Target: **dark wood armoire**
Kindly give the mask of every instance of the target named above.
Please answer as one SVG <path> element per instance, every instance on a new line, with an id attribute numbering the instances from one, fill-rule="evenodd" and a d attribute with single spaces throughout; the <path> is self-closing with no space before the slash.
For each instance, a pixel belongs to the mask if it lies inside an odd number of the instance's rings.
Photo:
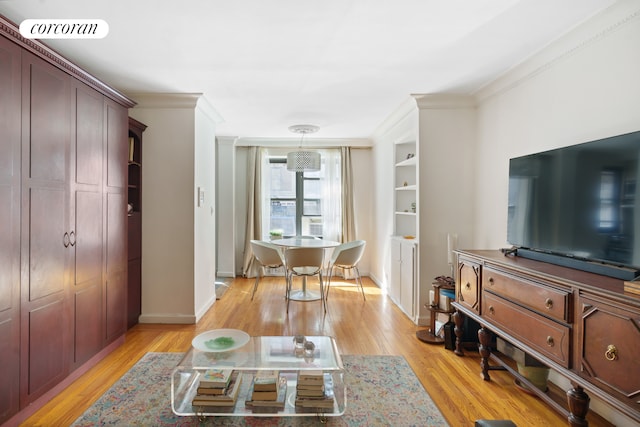
<path id="1" fill-rule="evenodd" d="M 134 102 L 77 67 L 40 42 L 22 38 L 16 25 L 0 16 L 0 185 L 0 375 L 3 385 L 0 389 L 0 424 L 18 416 L 22 410 L 44 398 L 74 372 L 90 363 L 120 342 L 127 328 L 127 214 L 128 110 Z"/>

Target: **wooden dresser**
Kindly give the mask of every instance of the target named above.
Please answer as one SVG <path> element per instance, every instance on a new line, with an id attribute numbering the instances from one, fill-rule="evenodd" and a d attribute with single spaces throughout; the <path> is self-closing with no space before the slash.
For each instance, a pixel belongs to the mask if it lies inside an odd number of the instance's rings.
<path id="1" fill-rule="evenodd" d="M 475 250 L 471 251 L 458 251 L 458 262 L 454 321 L 456 325 L 456 354 L 464 355 L 461 338 L 465 315 L 481 324 L 479 333 L 482 378 L 490 380 L 489 371 L 497 367 L 507 369 L 527 385 L 527 380 L 522 377 L 497 355 L 491 353 L 491 339 L 494 334 L 516 346 L 568 379 L 574 387 L 567 392 L 567 407 L 559 405 L 542 391 L 532 389 L 544 400 L 566 415 L 570 426 L 587 426 L 585 417 L 589 408 L 589 394 L 597 396 L 628 417 L 640 423 L 640 297 L 624 292 L 624 282 L 621 280 L 511 255 L 505 255 L 499 250 Z"/>

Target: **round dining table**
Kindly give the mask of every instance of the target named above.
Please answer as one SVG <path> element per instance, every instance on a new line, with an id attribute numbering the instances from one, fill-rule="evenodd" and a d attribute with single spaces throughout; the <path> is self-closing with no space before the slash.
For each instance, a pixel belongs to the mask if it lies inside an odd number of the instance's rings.
<path id="1" fill-rule="evenodd" d="M 285 251 L 288 248 L 317 248 L 326 249 L 339 246 L 342 243 L 334 241 L 322 239 L 295 237 L 272 240 L 271 243 L 284 248 Z M 303 276 L 302 289 L 291 293 L 290 299 L 298 301 L 312 301 L 319 300 L 321 297 L 319 293 L 311 291 L 307 288 L 306 276 Z"/>

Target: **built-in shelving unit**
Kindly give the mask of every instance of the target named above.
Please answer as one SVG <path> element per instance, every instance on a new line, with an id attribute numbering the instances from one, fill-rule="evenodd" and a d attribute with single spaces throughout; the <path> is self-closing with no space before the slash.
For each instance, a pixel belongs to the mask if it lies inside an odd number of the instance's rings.
<path id="1" fill-rule="evenodd" d="M 391 279 L 389 289 L 389 294 L 392 300 L 415 322 L 418 312 L 416 301 L 418 278 L 418 265 L 417 261 L 418 247 L 418 214 L 419 210 L 418 195 L 418 165 L 419 161 L 417 140 L 414 133 L 415 129 L 409 129 L 407 133 L 399 137 L 394 143 L 393 149 L 394 163 L 394 193 L 393 210 L 394 231 L 391 241 Z"/>
<path id="2" fill-rule="evenodd" d="M 475 127 L 475 102 L 472 97 L 450 94 L 413 94 L 410 100 L 394 113 L 380 130 L 376 140 L 384 150 L 383 157 L 388 158 L 388 177 L 392 181 L 389 187 L 391 201 L 388 214 L 393 224 L 389 243 L 390 271 L 388 278 L 389 297 L 417 324 L 430 325 L 431 314 L 429 296 L 432 278 L 446 274 L 451 270 L 447 262 L 447 236 L 452 233 L 465 238 L 472 235 L 471 224 L 472 210 L 461 201 L 470 199 L 472 195 L 471 175 L 476 132 Z"/>
<path id="3" fill-rule="evenodd" d="M 394 204 L 395 208 L 394 217 L 394 225 L 395 235 L 400 236 L 417 236 L 418 182 L 417 167 L 418 163 L 416 139 L 403 139 L 395 144 L 395 162 L 394 171 L 395 179 Z"/>
<path id="4" fill-rule="evenodd" d="M 147 126 L 133 118 L 129 118 L 129 133 L 128 184 L 128 287 L 127 310 L 127 327 L 131 327 L 138 323 L 138 319 L 141 312 L 141 256 L 142 234 L 142 135 Z"/>

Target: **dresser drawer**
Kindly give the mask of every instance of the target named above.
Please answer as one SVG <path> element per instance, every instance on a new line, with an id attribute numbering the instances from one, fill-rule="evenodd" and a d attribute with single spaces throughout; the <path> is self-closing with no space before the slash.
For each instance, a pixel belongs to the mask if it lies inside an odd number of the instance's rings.
<path id="1" fill-rule="evenodd" d="M 570 344 L 570 328 L 536 313 L 525 309 L 489 292 L 483 291 L 482 296 L 482 317 L 486 319 L 524 344 L 568 369 L 570 362 L 569 348 Z"/>
<path id="2" fill-rule="evenodd" d="M 458 281 L 456 285 L 456 301 L 461 304 L 477 313 L 480 311 L 479 304 L 480 271 L 480 265 L 461 258 L 458 265 Z"/>
<path id="3" fill-rule="evenodd" d="M 562 290 L 545 286 L 500 272 L 489 267 L 484 267 L 482 280 L 483 290 L 497 294 L 509 300 L 525 306 L 544 315 L 561 321 L 570 323 L 570 293 Z"/>

